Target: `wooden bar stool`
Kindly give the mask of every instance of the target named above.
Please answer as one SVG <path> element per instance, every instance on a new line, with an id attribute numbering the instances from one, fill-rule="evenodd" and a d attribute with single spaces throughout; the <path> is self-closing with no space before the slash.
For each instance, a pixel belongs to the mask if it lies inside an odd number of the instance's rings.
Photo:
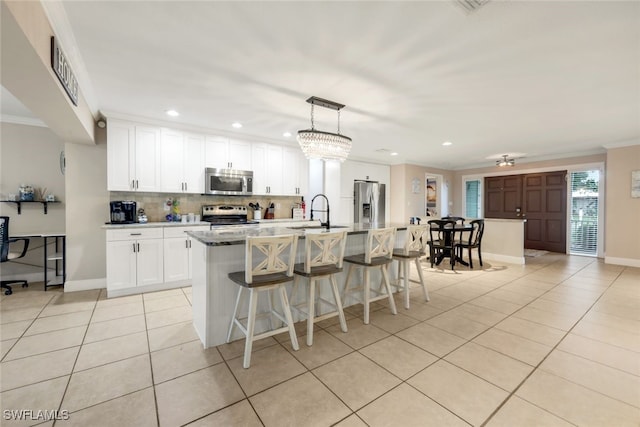
<path id="1" fill-rule="evenodd" d="M 369 306 L 370 302 L 388 298 L 391 311 L 395 316 L 397 312 L 391 289 L 388 273 L 388 265 L 393 261 L 392 257 L 393 249 L 395 242 L 395 228 L 385 228 L 381 229 L 373 229 L 368 231 L 365 247 L 365 252 L 361 254 L 344 257 L 344 261 L 351 263 L 348 273 L 343 294 L 343 302 L 347 294 L 363 290 L 364 323 L 369 325 Z M 371 289 L 370 282 L 370 269 L 379 268 L 381 272 L 383 282 L 386 292 Z M 363 283 L 361 286 L 349 289 L 353 268 L 364 267 L 363 276 Z M 376 294 L 373 298 L 371 295 L 372 291 Z"/>
<path id="2" fill-rule="evenodd" d="M 281 235 L 283 236 L 247 237 L 246 246 L 245 270 L 229 273 L 228 278 L 240 286 L 238 292 L 232 320 L 228 331 L 227 342 L 231 341 L 234 326 L 238 327 L 245 336 L 245 346 L 243 368 L 249 368 L 251 359 L 252 343 L 257 340 L 288 331 L 290 335 L 293 349 L 298 351 L 299 347 L 288 300 L 284 284 L 293 280 L 293 270 L 295 261 L 297 242 L 297 235 Z M 260 314 L 260 316 L 268 316 L 271 325 L 271 316 L 275 316 L 283 322 L 285 326 L 254 335 L 254 331 L 257 314 L 258 292 L 267 291 L 269 295 L 269 311 Z M 244 288 L 249 290 L 249 303 L 248 316 L 240 319 L 238 311 Z M 282 311 L 282 315 L 274 310 L 271 301 L 271 290 L 277 290 L 280 296 Z M 257 259 L 254 267 L 254 253 Z M 241 321 L 246 320 L 246 327 Z"/>
<path id="3" fill-rule="evenodd" d="M 291 297 L 291 308 L 307 318 L 307 345 L 311 346 L 313 342 L 313 328 L 315 323 L 334 316 L 339 316 L 342 331 L 347 333 L 347 327 L 343 311 L 342 304 L 334 275 L 343 271 L 343 261 L 346 243 L 346 231 L 336 232 L 309 233 L 305 234 L 305 258 L 304 263 L 296 264 L 294 268 L 295 279 Z M 306 277 L 309 281 L 306 304 L 295 305 L 293 303 L 300 281 L 300 277 Z M 315 284 L 322 279 L 328 279 L 335 300 L 330 301 L 319 295 L 316 301 L 316 292 L 320 290 Z M 320 310 L 316 309 L 316 303 L 320 306 L 323 303 L 332 308 L 332 312 L 316 315 Z M 306 313 L 303 307 L 306 305 Z"/>
<path id="4" fill-rule="evenodd" d="M 426 248 L 428 241 L 428 231 L 429 227 L 426 225 L 411 225 L 407 227 L 406 233 L 405 244 L 403 248 L 394 248 L 393 253 L 393 259 L 398 261 L 398 274 L 396 282 L 396 286 L 400 289 L 404 289 L 405 302 L 403 307 L 410 309 L 410 296 L 409 292 L 410 272 L 410 267 L 411 261 L 414 261 L 416 266 L 422 287 L 425 300 L 429 302 L 429 295 L 424 280 L 422 269 L 419 260 L 419 258 L 426 255 Z"/>

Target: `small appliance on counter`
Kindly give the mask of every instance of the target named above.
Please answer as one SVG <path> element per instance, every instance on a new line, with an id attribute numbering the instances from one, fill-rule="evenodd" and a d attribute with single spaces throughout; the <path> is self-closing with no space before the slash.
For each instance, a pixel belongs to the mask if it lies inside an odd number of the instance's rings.
<path id="1" fill-rule="evenodd" d="M 137 205 L 135 201 L 111 201 L 110 204 L 110 220 L 112 224 L 129 224 L 136 223 Z"/>

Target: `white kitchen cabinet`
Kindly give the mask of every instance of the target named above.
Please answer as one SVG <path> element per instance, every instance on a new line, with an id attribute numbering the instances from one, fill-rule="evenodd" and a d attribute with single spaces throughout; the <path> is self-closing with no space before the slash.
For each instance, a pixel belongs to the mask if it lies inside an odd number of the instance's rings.
<path id="1" fill-rule="evenodd" d="M 283 195 L 298 196 L 303 196 L 307 193 L 308 187 L 308 161 L 300 149 L 296 147 L 284 147 L 283 150 Z"/>
<path id="2" fill-rule="evenodd" d="M 253 193 L 257 195 L 283 195 L 283 148 L 277 145 L 267 144 L 259 144 L 253 144 L 251 155 L 252 165 L 254 174 L 253 185 Z"/>
<path id="3" fill-rule="evenodd" d="M 185 138 L 184 161 L 184 169 L 185 193 L 203 194 L 205 190 L 205 139 L 204 135 L 192 134 L 186 134 Z"/>
<path id="4" fill-rule="evenodd" d="M 135 166 L 133 161 L 135 141 L 135 125 L 132 123 L 109 120 L 107 126 L 107 149 L 108 171 L 108 191 L 133 191 L 135 184 L 134 180 L 135 172 Z"/>
<path id="5" fill-rule="evenodd" d="M 215 136 L 206 136 L 206 167 L 211 168 L 228 169 L 251 170 L 252 166 L 251 161 L 251 143 L 244 141 Z"/>
<path id="6" fill-rule="evenodd" d="M 154 192 L 160 191 L 160 129 L 152 127 L 142 126 L 136 126 L 135 133 L 135 191 Z"/>
<path id="7" fill-rule="evenodd" d="M 161 283 L 164 281 L 163 270 L 163 230 L 159 228 L 121 229 L 107 230 L 107 241 L 106 245 L 107 251 L 107 288 L 108 292 L 145 286 Z"/>
<path id="8" fill-rule="evenodd" d="M 195 134 L 184 134 L 179 131 L 168 129 L 162 129 L 161 138 L 161 191 L 175 193 L 192 193 L 199 194 L 204 192 L 204 136 Z"/>
<path id="9" fill-rule="evenodd" d="M 381 165 L 369 163 L 352 161 L 347 160 L 342 164 L 341 171 L 341 197 L 353 197 L 354 185 L 354 181 L 357 180 L 376 181 L 387 185 L 387 192 L 390 181 L 390 167 L 387 165 Z M 386 197 L 389 197 L 388 192 Z"/>
<path id="10" fill-rule="evenodd" d="M 192 239 L 186 235 L 186 231 L 205 231 L 209 229 L 209 226 L 195 226 L 193 227 L 177 227 L 165 228 L 164 233 L 164 281 L 169 282 L 190 280 L 192 278 L 191 265 Z"/>
<path id="11" fill-rule="evenodd" d="M 147 126 L 141 126 L 128 122 L 110 119 L 108 122 L 107 135 L 108 178 L 108 191 L 138 191 L 155 192 L 160 191 L 160 129 Z"/>

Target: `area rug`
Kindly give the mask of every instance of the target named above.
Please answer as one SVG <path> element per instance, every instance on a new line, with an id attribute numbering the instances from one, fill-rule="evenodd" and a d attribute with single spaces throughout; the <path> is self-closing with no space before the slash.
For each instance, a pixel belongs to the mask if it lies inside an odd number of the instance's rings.
<path id="1" fill-rule="evenodd" d="M 524 254 L 525 257 L 537 257 L 548 253 L 549 252 L 545 250 L 525 249 Z"/>

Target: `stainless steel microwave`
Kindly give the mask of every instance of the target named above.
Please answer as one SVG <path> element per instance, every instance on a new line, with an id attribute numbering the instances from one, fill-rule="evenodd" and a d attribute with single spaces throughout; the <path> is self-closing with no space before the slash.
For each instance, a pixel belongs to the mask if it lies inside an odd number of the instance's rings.
<path id="1" fill-rule="evenodd" d="M 249 171 L 229 169 L 205 168 L 205 190 L 206 194 L 219 195 L 252 195 L 253 185 L 253 171 Z"/>

